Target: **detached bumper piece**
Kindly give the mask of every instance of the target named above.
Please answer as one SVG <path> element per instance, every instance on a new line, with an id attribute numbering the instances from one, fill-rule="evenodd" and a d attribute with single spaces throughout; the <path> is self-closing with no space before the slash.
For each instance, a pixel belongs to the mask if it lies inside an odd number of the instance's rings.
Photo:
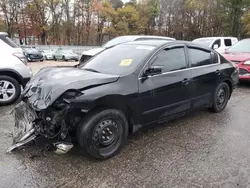
<path id="1" fill-rule="evenodd" d="M 33 126 L 33 122 L 37 117 L 35 111 L 32 110 L 26 103 L 22 102 L 18 104 L 12 112 L 12 116 L 13 115 L 15 119 L 15 123 L 13 133 L 13 144 L 9 149 L 8 147 L 7 152 L 10 152 L 16 148 L 21 146 L 35 139 L 36 138 L 34 124 Z"/>

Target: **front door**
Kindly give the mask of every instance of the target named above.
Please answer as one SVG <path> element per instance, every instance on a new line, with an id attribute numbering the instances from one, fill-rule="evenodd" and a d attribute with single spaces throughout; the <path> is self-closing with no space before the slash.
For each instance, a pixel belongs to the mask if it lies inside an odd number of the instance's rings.
<path id="1" fill-rule="evenodd" d="M 188 72 L 187 67 L 187 60 L 184 46 L 174 46 L 174 47 L 163 49 L 153 58 L 154 62 L 149 63 L 147 67 L 162 66 L 162 73 L 155 75 L 139 78 L 139 92 L 141 112 L 141 116 L 140 123 L 143 124 L 150 123 L 159 120 L 164 119 L 172 115 L 180 113 L 188 110 L 190 106 L 189 85 L 191 78 Z"/>

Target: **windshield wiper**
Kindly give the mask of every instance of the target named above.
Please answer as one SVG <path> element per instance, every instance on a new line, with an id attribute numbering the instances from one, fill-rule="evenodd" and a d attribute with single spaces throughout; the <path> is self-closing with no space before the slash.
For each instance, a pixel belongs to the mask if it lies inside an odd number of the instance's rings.
<path id="1" fill-rule="evenodd" d="M 82 70 L 92 71 L 90 72 L 101 73 L 99 71 L 89 68 L 85 68 Z"/>

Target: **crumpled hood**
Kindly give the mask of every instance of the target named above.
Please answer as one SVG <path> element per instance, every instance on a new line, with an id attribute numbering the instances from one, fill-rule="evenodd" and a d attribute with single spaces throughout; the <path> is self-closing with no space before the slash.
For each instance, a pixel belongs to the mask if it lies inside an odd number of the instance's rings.
<path id="1" fill-rule="evenodd" d="M 227 59 L 231 61 L 244 62 L 248 60 L 250 60 L 250 53 L 225 53 L 223 56 Z"/>
<path id="2" fill-rule="evenodd" d="M 45 68 L 39 71 L 30 81 L 26 86 L 23 92 L 22 99 L 27 100 L 28 104 L 36 110 L 40 111 L 45 109 L 51 105 L 54 101 L 64 93 L 69 90 L 75 89 L 82 90 L 87 87 L 92 87 L 117 81 L 119 76 L 114 75 L 110 75 L 92 72 L 71 67 L 52 67 L 48 68 Z"/>

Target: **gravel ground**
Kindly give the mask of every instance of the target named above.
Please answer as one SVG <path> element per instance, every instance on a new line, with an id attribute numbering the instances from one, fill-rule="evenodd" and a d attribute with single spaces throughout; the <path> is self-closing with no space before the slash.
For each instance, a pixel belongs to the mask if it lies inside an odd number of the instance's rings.
<path id="1" fill-rule="evenodd" d="M 39 187 L 63 187 L 61 188 L 84 187 L 88 188 L 95 187 L 127 187 L 131 188 L 144 187 L 195 188 L 203 187 L 206 188 L 245 188 L 250 187 L 250 108 L 250 84 L 239 86 L 234 93 L 226 109 L 221 114 L 213 114 L 205 110 L 165 124 L 145 128 L 139 132 L 131 136 L 126 145 L 119 155 L 113 158 L 102 162 L 91 159 L 81 152 L 80 148 L 76 147 L 66 155 L 59 155 L 46 151 L 41 150 L 45 147 L 39 142 L 35 145 L 28 146 L 21 150 L 18 150 L 10 154 L 6 154 L 5 150 L 11 143 L 10 133 L 14 123 L 13 119 L 10 115 L 10 111 L 14 106 L 0 107 L 0 181 L 3 188 L 11 187 L 15 188 L 30 187 L 34 188 Z"/>

